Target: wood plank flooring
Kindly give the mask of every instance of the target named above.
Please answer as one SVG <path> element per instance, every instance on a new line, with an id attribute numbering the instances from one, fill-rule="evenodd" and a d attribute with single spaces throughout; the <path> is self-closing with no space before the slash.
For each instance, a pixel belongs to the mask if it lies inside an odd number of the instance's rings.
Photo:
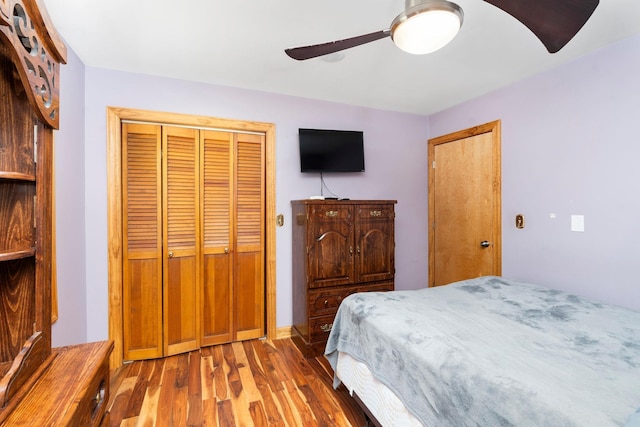
<path id="1" fill-rule="evenodd" d="M 111 379 L 110 422 L 111 427 L 156 426 L 296 426 L 364 426 L 368 423 L 363 412 L 342 385 L 336 391 L 332 387 L 333 371 L 324 357 L 305 359 L 289 338 L 274 341 L 254 340 L 205 348 L 189 353 L 156 360 L 138 361 L 123 366 L 114 372 Z"/>

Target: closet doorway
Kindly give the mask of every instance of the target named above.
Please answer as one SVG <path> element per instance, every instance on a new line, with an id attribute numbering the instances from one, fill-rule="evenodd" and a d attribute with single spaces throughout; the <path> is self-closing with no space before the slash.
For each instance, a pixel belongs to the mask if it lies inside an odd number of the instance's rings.
<path id="1" fill-rule="evenodd" d="M 261 337 L 275 338 L 275 201 L 274 168 L 275 126 L 271 124 L 108 107 L 109 330 L 109 335 L 115 345 L 111 362 L 113 367 L 121 366 L 122 361 L 161 357 L 215 344 Z"/>

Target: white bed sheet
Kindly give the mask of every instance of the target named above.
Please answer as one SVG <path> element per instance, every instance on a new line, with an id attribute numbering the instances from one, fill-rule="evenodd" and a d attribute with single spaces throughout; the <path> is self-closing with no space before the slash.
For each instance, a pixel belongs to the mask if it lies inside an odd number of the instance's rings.
<path id="1" fill-rule="evenodd" d="M 397 396 L 388 388 L 374 377 L 365 364 L 356 360 L 346 353 L 339 352 L 337 361 L 336 374 L 352 396 L 354 391 L 360 399 L 380 423 L 384 426 L 422 427 L 422 425 L 406 408 Z"/>

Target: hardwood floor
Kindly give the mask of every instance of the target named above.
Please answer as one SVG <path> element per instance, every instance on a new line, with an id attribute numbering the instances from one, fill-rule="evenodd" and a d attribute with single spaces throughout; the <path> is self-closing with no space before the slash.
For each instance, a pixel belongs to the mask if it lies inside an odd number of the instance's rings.
<path id="1" fill-rule="evenodd" d="M 274 341 L 255 340 L 210 347 L 189 353 L 156 360 L 138 361 L 123 366 L 112 373 L 109 409 L 111 426 L 296 426 L 364 426 L 368 423 L 363 412 L 342 385 L 336 391 L 332 387 L 333 371 L 325 358 L 305 359 L 289 338 Z"/>

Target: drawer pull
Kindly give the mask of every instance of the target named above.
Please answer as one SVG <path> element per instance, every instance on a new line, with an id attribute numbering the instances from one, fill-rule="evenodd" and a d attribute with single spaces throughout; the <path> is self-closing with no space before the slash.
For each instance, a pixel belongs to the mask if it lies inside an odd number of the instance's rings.
<path id="1" fill-rule="evenodd" d="M 378 217 L 382 216 L 382 211 L 378 210 L 374 210 L 370 211 L 370 216 L 374 217 Z"/>
<path id="2" fill-rule="evenodd" d="M 325 308 L 328 307 L 329 303 L 328 300 L 325 300 L 324 303 Z"/>
<path id="3" fill-rule="evenodd" d="M 105 381 L 103 380 L 100 384 L 95 396 L 91 402 L 91 409 L 92 415 L 92 419 L 102 406 L 106 398 L 106 394 Z"/>
<path id="4" fill-rule="evenodd" d="M 328 217 L 337 217 L 338 215 L 338 211 L 336 210 L 329 210 L 331 211 L 326 211 L 325 215 Z"/>
<path id="5" fill-rule="evenodd" d="M 325 324 L 320 327 L 321 330 L 325 332 L 330 332 L 332 328 L 333 324 L 332 323 L 330 324 Z"/>

